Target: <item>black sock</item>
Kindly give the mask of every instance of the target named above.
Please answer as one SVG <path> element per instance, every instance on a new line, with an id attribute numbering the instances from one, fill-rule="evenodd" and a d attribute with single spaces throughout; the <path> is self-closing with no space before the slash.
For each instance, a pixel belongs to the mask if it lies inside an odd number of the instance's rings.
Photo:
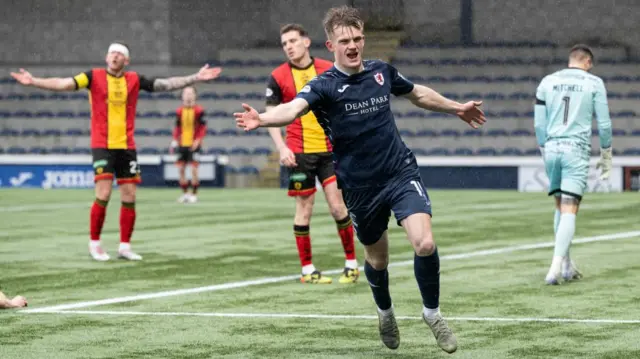
<path id="1" fill-rule="evenodd" d="M 386 268 L 379 271 L 375 269 L 365 260 L 364 268 L 365 274 L 371 288 L 375 302 L 380 310 L 387 310 L 392 306 L 389 288 L 388 272 Z"/>
<path id="2" fill-rule="evenodd" d="M 426 308 L 433 309 L 438 308 L 439 304 L 439 293 L 440 285 L 439 281 L 440 277 L 439 270 L 439 258 L 437 248 L 436 248 L 433 254 L 429 256 L 422 257 L 415 254 L 414 257 L 414 271 L 417 283 L 423 299 L 423 303 Z"/>

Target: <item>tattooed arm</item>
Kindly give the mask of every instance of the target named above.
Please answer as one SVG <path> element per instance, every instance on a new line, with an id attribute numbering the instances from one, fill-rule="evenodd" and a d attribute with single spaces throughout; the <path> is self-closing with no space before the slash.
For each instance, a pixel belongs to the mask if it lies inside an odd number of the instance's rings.
<path id="1" fill-rule="evenodd" d="M 218 67 L 214 68 L 210 68 L 207 64 L 200 69 L 198 73 L 186 76 L 180 76 L 165 78 L 159 78 L 151 80 L 141 77 L 140 82 L 141 83 L 140 88 L 149 92 L 171 91 L 181 89 L 199 82 L 204 82 L 217 78 L 221 72 L 221 68 Z"/>

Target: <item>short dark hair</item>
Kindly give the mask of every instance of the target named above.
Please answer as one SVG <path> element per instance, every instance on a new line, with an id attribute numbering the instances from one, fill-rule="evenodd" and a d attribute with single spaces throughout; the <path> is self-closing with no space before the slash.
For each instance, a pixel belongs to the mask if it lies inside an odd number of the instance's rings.
<path id="1" fill-rule="evenodd" d="M 291 31 L 296 31 L 300 34 L 299 35 L 304 37 L 308 37 L 308 34 L 306 30 L 301 24 L 294 23 L 290 23 L 282 26 L 280 30 L 280 35 L 282 35 Z"/>
<path id="2" fill-rule="evenodd" d="M 354 27 L 360 30 L 364 30 L 364 22 L 361 17 L 358 10 L 356 8 L 345 5 L 338 7 L 330 8 L 325 15 L 323 22 L 324 29 L 327 37 L 333 36 L 334 29 L 341 26 L 350 27 Z"/>
<path id="3" fill-rule="evenodd" d="M 585 44 L 575 44 L 571 49 L 569 53 L 569 57 L 575 59 L 582 60 L 586 57 L 590 58 L 593 63 L 595 59 L 592 49 L 587 45 Z"/>

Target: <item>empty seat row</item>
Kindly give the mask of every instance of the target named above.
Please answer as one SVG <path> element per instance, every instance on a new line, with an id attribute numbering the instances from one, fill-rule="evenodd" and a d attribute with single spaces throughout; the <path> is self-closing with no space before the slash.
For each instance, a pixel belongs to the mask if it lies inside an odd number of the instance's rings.
<path id="1" fill-rule="evenodd" d="M 516 57 L 503 59 L 499 58 L 489 58 L 485 59 L 471 58 L 451 58 L 435 59 L 425 58 L 403 59 L 398 59 L 391 62 L 396 66 L 413 66 L 417 65 L 440 66 L 476 66 L 497 65 L 504 66 L 527 65 L 537 65 L 541 66 L 554 65 L 561 65 L 566 64 L 567 58 L 557 58 L 552 60 L 545 58 L 526 58 Z M 603 58 L 598 60 L 598 64 L 609 64 L 613 65 L 620 64 L 636 64 L 636 61 L 622 60 L 614 58 Z"/>
<path id="2" fill-rule="evenodd" d="M 453 148 L 438 147 L 430 149 L 412 148 L 413 153 L 417 156 L 540 156 L 539 148 L 522 149 L 514 147 L 502 148 L 484 147 L 476 149 L 465 147 Z M 72 148 L 60 146 L 48 148 L 40 146 L 36 146 L 28 148 L 17 146 L 13 146 L 6 148 L 0 147 L 0 154 L 91 154 L 90 148 L 80 147 Z M 209 148 L 203 152 L 210 155 L 229 155 L 262 156 L 269 155 L 273 152 L 270 148 L 262 147 L 257 147 L 252 149 L 238 146 L 233 148 L 213 147 Z M 160 155 L 169 153 L 168 148 L 143 147 L 138 150 L 139 155 Z M 613 150 L 614 155 L 633 156 L 640 156 L 640 147 Z M 598 150 L 594 149 L 592 155 L 599 155 Z"/>
<path id="3" fill-rule="evenodd" d="M 511 100 L 532 100 L 535 94 L 528 92 L 511 92 L 507 93 L 499 92 L 488 92 L 484 93 L 474 92 L 444 92 L 443 96 L 456 100 L 468 100 L 477 99 L 498 101 Z M 83 93 L 73 94 L 66 97 L 55 96 L 38 93 L 25 94 L 19 93 L 10 93 L 6 94 L 0 94 L 0 100 L 11 101 L 64 100 L 88 100 L 87 95 Z M 248 92 L 244 93 L 234 92 L 223 93 L 209 92 L 204 92 L 199 95 L 199 100 L 257 100 L 261 101 L 265 98 L 263 92 Z M 624 93 L 620 92 L 609 91 L 607 95 L 609 99 L 640 99 L 640 91 L 632 91 Z M 166 100 L 179 101 L 179 94 L 167 93 L 163 95 L 159 94 L 145 94 L 141 94 L 140 99 L 155 100 Z M 25 116 L 31 116 L 27 110 Z M 175 116 L 175 111 L 170 113 Z"/>
<path id="4" fill-rule="evenodd" d="M 81 111 L 77 112 L 71 111 L 30 111 L 26 110 L 10 111 L 4 111 L 0 110 L 0 119 L 5 118 L 80 118 L 89 119 L 91 115 L 89 111 Z M 454 116 L 437 112 L 432 112 L 421 110 L 413 110 L 405 112 L 394 111 L 394 116 L 399 119 L 404 118 L 456 118 Z M 486 118 L 533 118 L 533 111 L 502 110 L 504 111 L 485 111 Z M 160 112 L 162 111 L 146 111 L 137 113 L 137 118 L 176 118 L 175 111 Z M 610 111 L 611 118 L 634 118 L 639 116 L 634 110 L 622 110 L 620 111 Z M 207 118 L 221 118 L 232 119 L 234 113 L 220 110 L 207 111 Z"/>
<path id="5" fill-rule="evenodd" d="M 91 149 L 87 147 L 74 147 L 56 146 L 48 148 L 41 146 L 24 147 L 20 146 L 11 146 L 7 148 L 0 147 L 0 154 L 75 154 L 91 154 Z M 265 147 L 246 148 L 238 146 L 230 148 L 214 147 L 208 149 L 202 152 L 211 155 L 249 155 L 258 156 L 271 154 L 272 149 Z M 169 153 L 169 148 L 146 147 L 138 148 L 138 154 L 143 155 L 161 155 Z"/>
<path id="6" fill-rule="evenodd" d="M 444 129 L 440 130 L 426 129 L 412 130 L 414 129 L 400 128 L 399 133 L 404 137 L 520 137 L 535 136 L 533 129 L 522 129 L 507 130 L 502 128 L 486 129 L 469 129 L 465 130 L 453 129 Z M 20 130 L 5 128 L 0 131 L 0 136 L 7 137 L 30 137 L 67 136 L 74 137 L 90 135 L 90 131 L 86 129 L 70 128 L 65 130 L 55 129 L 45 129 L 41 130 L 34 128 L 28 128 Z M 229 128 L 217 130 L 210 128 L 207 131 L 207 136 L 269 136 L 268 132 L 263 130 L 244 132 L 234 128 Z M 173 133 L 171 129 L 160 129 L 152 130 L 143 128 L 135 129 L 135 136 L 171 137 Z M 640 136 L 640 129 L 627 130 L 621 129 L 612 129 L 613 136 Z M 596 136 L 600 133 L 594 128 L 591 133 Z"/>

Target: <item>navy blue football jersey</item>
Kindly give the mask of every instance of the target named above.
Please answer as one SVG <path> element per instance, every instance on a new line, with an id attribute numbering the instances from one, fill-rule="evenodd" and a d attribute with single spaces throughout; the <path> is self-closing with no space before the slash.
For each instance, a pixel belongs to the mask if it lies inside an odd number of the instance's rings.
<path id="1" fill-rule="evenodd" d="M 335 167 L 339 188 L 352 189 L 383 186 L 407 167 L 417 167 L 414 155 L 402 140 L 398 130 L 390 107 L 391 95 L 400 96 L 412 91 L 415 85 L 406 79 L 392 66 L 380 60 L 364 60 L 364 71 L 353 75 L 349 75 L 339 70 L 335 66 L 310 81 L 299 92 L 296 97 L 306 100 L 332 144 Z"/>

